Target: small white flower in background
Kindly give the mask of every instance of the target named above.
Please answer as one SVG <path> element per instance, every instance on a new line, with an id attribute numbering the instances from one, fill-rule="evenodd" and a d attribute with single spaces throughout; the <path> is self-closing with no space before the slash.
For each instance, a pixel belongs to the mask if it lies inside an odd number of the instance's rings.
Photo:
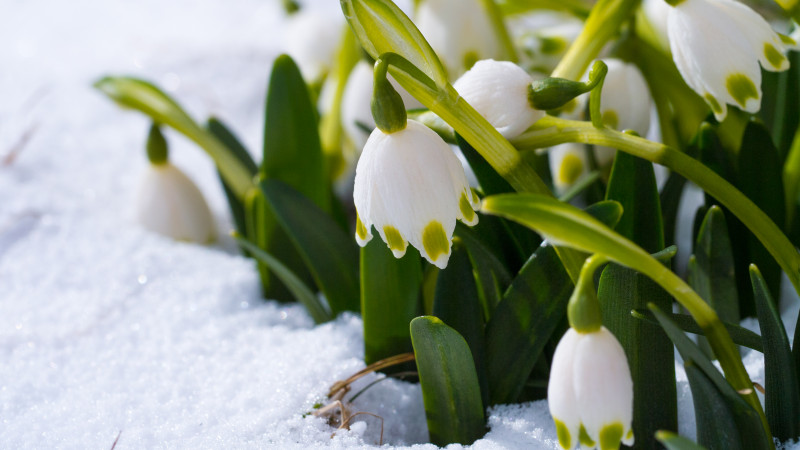
<path id="1" fill-rule="evenodd" d="M 470 189 L 460 162 L 451 149 L 437 134 L 419 122 L 408 120 L 405 129 L 388 134 L 377 128 L 370 135 L 357 165 L 354 190 L 354 201 L 357 212 L 356 240 L 361 247 L 371 241 L 373 224 L 396 258 L 403 257 L 410 242 L 431 263 L 442 269 L 446 267 L 451 250 L 451 240 L 457 219 L 471 226 L 478 222 L 476 211 L 479 206 L 479 199 Z"/>
<path id="2" fill-rule="evenodd" d="M 447 70 L 451 80 L 456 78 L 478 60 L 495 57 L 500 54 L 502 48 L 484 8 L 479 0 L 423 0 L 417 7 L 415 15 L 415 24 L 439 57 Z"/>
<path id="3" fill-rule="evenodd" d="M 618 448 L 621 441 L 627 445 L 633 444 L 634 438 L 631 426 L 633 411 L 633 384 L 624 350 L 610 331 L 603 327 L 594 332 L 580 333 L 571 327 L 559 342 L 553 357 L 548 387 L 548 402 L 550 411 L 556 425 L 557 435 L 562 448 L 571 449 L 580 443 L 582 448 Z"/>
<path id="4" fill-rule="evenodd" d="M 589 166 L 589 160 L 585 145 L 578 143 L 566 143 L 552 147 L 548 152 L 549 164 L 556 193 L 560 195 L 567 191 L 575 182 L 588 172 Z"/>
<path id="5" fill-rule="evenodd" d="M 212 242 L 216 236 L 213 217 L 203 195 L 192 181 L 181 171 L 169 162 L 157 164 L 150 164 L 139 186 L 136 204 L 136 214 L 138 222 L 147 229 L 173 239 L 201 243 Z"/>
<path id="6" fill-rule="evenodd" d="M 508 22 L 508 29 L 519 51 L 520 65 L 526 69 L 544 73 L 551 73 L 567 50 L 580 33 L 583 27 L 583 21 L 569 14 L 552 11 L 535 10 L 529 13 L 512 16 Z"/>
<path id="7" fill-rule="evenodd" d="M 652 105 L 653 103 L 647 83 L 639 70 L 636 66 L 617 59 L 604 59 L 608 69 L 603 85 L 600 111 L 605 125 L 618 131 L 633 130 L 641 136 L 646 136 L 649 130 Z M 616 150 L 611 148 L 596 146 L 594 155 L 598 166 L 602 168 L 609 166 L 614 158 Z"/>
<path id="8" fill-rule="evenodd" d="M 659 47 L 666 53 L 670 52 L 670 48 L 667 27 L 667 19 L 671 6 L 664 0 L 643 0 L 641 7 L 643 15 L 649 25 L 652 32 Z"/>
<path id="9" fill-rule="evenodd" d="M 319 81 L 328 71 L 333 63 L 344 26 L 343 18 L 339 15 L 327 15 L 319 11 L 306 7 L 289 16 L 285 35 L 286 39 L 286 51 L 297 64 L 306 83 L 313 83 Z"/>
<path id="10" fill-rule="evenodd" d="M 344 130 L 358 151 L 363 148 L 370 133 L 357 125 L 361 123 L 371 129 L 376 126 L 370 108 L 370 103 L 373 91 L 373 66 L 365 61 L 360 61 L 351 71 L 343 93 L 341 108 L 341 119 Z M 407 109 L 421 108 L 423 105 L 411 95 L 389 76 L 389 80 L 400 95 Z"/>
<path id="11" fill-rule="evenodd" d="M 513 63 L 488 59 L 476 62 L 473 67 L 456 81 L 453 86 L 460 96 L 465 100 L 507 139 L 511 139 L 519 135 L 545 115 L 545 111 L 535 110 L 528 101 L 528 92 L 530 84 L 534 81 L 532 77 L 520 67 Z"/>
<path id="12" fill-rule="evenodd" d="M 719 122 L 725 118 L 728 104 L 735 105 L 747 112 L 754 113 L 760 109 L 761 97 L 761 73 L 759 65 L 769 71 L 781 71 L 789 68 L 789 62 L 785 55 L 789 41 L 775 32 L 761 16 L 747 6 L 734 0 L 669 0 L 672 6 L 667 18 L 667 29 L 674 62 L 687 84 L 707 102 Z"/>

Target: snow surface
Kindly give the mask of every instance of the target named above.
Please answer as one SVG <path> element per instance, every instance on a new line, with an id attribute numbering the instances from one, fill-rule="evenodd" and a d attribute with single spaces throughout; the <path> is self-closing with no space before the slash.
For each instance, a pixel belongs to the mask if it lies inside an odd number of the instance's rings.
<path id="1" fill-rule="evenodd" d="M 254 264 L 238 255 L 226 233 L 231 223 L 210 159 L 185 139 L 168 131 L 172 160 L 196 181 L 207 198 L 221 230 L 218 245 L 207 247 L 174 242 L 140 229 L 133 221 L 133 194 L 146 163 L 143 150 L 148 123 L 141 115 L 123 112 L 91 88 L 91 82 L 107 73 L 134 74 L 156 81 L 200 119 L 214 114 L 230 124 L 253 151 L 260 147 L 263 98 L 270 64 L 283 47 L 280 2 L 272 0 L 189 1 L 123 0 L 7 0 L 0 15 L 0 233 L 0 448 L 110 448 L 118 436 L 117 448 L 361 448 L 375 446 L 381 433 L 379 420 L 361 415 L 351 431 L 336 432 L 322 419 L 307 415 L 335 381 L 344 379 L 364 366 L 360 317 L 348 314 L 317 328 L 300 306 L 261 301 Z M 384 442 L 396 448 L 429 448 L 420 389 L 415 385 L 391 379 L 377 384 L 356 400 L 355 408 L 384 418 Z M 491 409 L 488 434 L 468 449 L 558 448 L 546 401 Z M 694 437 L 691 395 L 679 364 L 681 433 Z M 763 383 L 763 362 L 756 352 L 744 359 L 754 380 Z M 314 5 L 339 18 L 338 2 L 317 0 Z M 355 391 L 378 378 L 372 375 L 356 383 Z"/>

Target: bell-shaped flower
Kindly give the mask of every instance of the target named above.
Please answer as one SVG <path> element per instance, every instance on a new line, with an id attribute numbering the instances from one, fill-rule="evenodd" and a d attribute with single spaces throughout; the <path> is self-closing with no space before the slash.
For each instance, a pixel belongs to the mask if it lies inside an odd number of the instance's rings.
<path id="1" fill-rule="evenodd" d="M 728 104 L 735 105 L 747 112 L 754 113 L 760 109 L 761 97 L 761 71 L 759 65 L 769 71 L 781 71 L 789 68 L 789 62 L 785 55 L 790 40 L 774 32 L 765 19 L 747 6 L 734 0 L 669 0 L 672 6 L 667 18 L 667 29 L 674 62 L 687 84 L 707 102 L 719 122 L 725 118 Z"/>
<path id="2" fill-rule="evenodd" d="M 454 87 L 461 97 L 465 100 L 507 139 L 511 139 L 519 135 L 545 115 L 545 111 L 534 109 L 528 101 L 528 92 L 530 85 L 534 80 L 528 73 L 514 63 L 489 59 L 476 62 L 473 67 L 454 83 Z"/>
<path id="3" fill-rule="evenodd" d="M 371 240 L 373 224 L 396 258 L 403 257 L 410 242 L 430 262 L 440 268 L 446 268 L 451 250 L 451 238 L 458 218 L 470 226 L 478 222 L 476 211 L 479 206 L 479 200 L 469 187 L 462 166 L 450 147 L 435 132 L 418 122 L 409 119 L 404 129 L 387 134 L 377 127 L 369 137 L 357 165 L 354 190 L 354 201 L 357 212 L 356 239 L 359 245 L 364 246 Z"/>
<path id="4" fill-rule="evenodd" d="M 585 145 L 578 143 L 565 143 L 553 147 L 548 151 L 549 163 L 553 183 L 556 193 L 561 194 L 565 193 L 572 185 L 584 175 L 589 172 L 589 159 Z"/>
<path id="5" fill-rule="evenodd" d="M 547 10 L 537 9 L 529 12 L 512 16 L 508 18 L 508 30 L 518 49 L 520 60 L 519 64 L 527 70 L 550 74 L 555 68 L 568 48 L 580 33 L 583 27 L 583 21 L 570 14 Z"/>
<path id="6" fill-rule="evenodd" d="M 555 422 L 559 443 L 563 449 L 572 449 L 578 444 L 585 448 L 617 449 L 621 442 L 627 445 L 633 444 L 634 438 L 632 430 L 633 400 L 633 385 L 627 360 L 623 349 L 612 333 L 603 326 L 595 331 L 580 333 L 571 327 L 559 342 L 553 357 L 548 387 L 548 402 L 551 414 Z"/>
<path id="7" fill-rule="evenodd" d="M 201 192 L 185 174 L 168 161 L 157 164 L 150 164 L 139 186 L 136 204 L 136 216 L 139 223 L 147 229 L 173 239 L 201 243 L 207 243 L 214 240 L 216 235 L 213 216 Z"/>
<path id="8" fill-rule="evenodd" d="M 424 0 L 416 7 L 415 24 L 441 60 L 447 70 L 451 80 L 456 78 L 467 70 L 478 60 L 495 57 L 500 54 L 502 47 L 490 21 L 489 16 L 479 0 Z"/>
<path id="9" fill-rule="evenodd" d="M 600 112 L 605 125 L 618 131 L 632 130 L 642 136 L 647 135 L 650 127 L 651 112 L 653 103 L 648 86 L 642 74 L 635 65 L 616 59 L 604 59 L 608 69 L 603 86 Z M 597 146 L 595 150 L 595 159 L 600 168 L 608 167 L 613 160 L 616 150 L 611 148 Z"/>
<path id="10" fill-rule="evenodd" d="M 371 129 L 376 126 L 370 108 L 370 102 L 373 92 L 373 66 L 365 61 L 361 61 L 353 67 L 344 89 L 341 106 L 341 117 L 343 129 L 355 147 L 359 151 L 363 148 L 370 133 L 365 128 Z M 394 88 L 400 95 L 407 109 L 422 108 L 422 104 L 412 96 L 389 75 L 388 78 Z"/>

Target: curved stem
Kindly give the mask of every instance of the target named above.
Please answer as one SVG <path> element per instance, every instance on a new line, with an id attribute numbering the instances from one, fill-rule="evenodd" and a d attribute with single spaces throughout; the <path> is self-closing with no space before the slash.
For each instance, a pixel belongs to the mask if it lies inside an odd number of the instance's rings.
<path id="1" fill-rule="evenodd" d="M 698 161 L 673 148 L 641 138 L 608 129 L 599 129 L 586 122 L 564 120 L 547 116 L 538 122 L 534 130 L 525 134 L 514 140 L 514 144 L 520 149 L 548 147 L 568 142 L 577 142 L 612 147 L 633 155 L 665 166 L 689 179 L 729 209 L 753 233 L 776 260 L 785 272 L 797 291 L 800 292 L 800 254 L 781 230 L 763 211 L 741 192 L 713 171 Z"/>

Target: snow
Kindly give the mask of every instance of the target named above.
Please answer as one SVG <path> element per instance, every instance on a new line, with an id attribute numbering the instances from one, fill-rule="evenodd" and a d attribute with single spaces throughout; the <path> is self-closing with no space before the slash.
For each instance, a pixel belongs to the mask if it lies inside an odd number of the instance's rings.
<path id="1" fill-rule="evenodd" d="M 142 230 L 133 222 L 133 196 L 145 165 L 144 144 L 148 123 L 141 115 L 123 112 L 91 88 L 91 82 L 108 73 L 134 74 L 156 81 L 198 118 L 216 115 L 228 123 L 254 152 L 260 148 L 264 89 L 271 62 L 283 47 L 281 2 L 257 0 L 202 1 L 110 0 L 10 0 L 0 16 L 0 99 L 0 287 L 0 441 L 5 448 L 110 448 L 118 436 L 117 448 L 367 448 L 380 440 L 380 420 L 364 415 L 356 418 L 351 430 L 335 432 L 323 419 L 308 415 L 333 384 L 364 367 L 360 317 L 349 314 L 316 328 L 300 306 L 261 301 L 254 264 L 238 255 L 225 231 L 231 228 L 224 197 L 209 159 L 191 143 L 167 130 L 172 161 L 196 181 L 208 200 L 220 231 L 217 244 L 207 247 L 175 242 Z M 354 410 L 376 414 L 384 419 L 384 443 L 394 448 L 430 449 L 419 386 L 388 378 L 369 389 L 354 402 Z M 505 405 L 490 409 L 488 434 L 467 449 L 557 449 L 555 431 L 544 400 L 520 405 Z M 681 433 L 694 436 L 691 395 L 679 364 Z M 752 353 L 745 359 L 753 379 L 764 382 L 761 356 Z M 317 0 L 314 6 L 339 14 L 336 2 Z M 372 374 L 354 384 L 354 393 L 379 377 Z"/>

